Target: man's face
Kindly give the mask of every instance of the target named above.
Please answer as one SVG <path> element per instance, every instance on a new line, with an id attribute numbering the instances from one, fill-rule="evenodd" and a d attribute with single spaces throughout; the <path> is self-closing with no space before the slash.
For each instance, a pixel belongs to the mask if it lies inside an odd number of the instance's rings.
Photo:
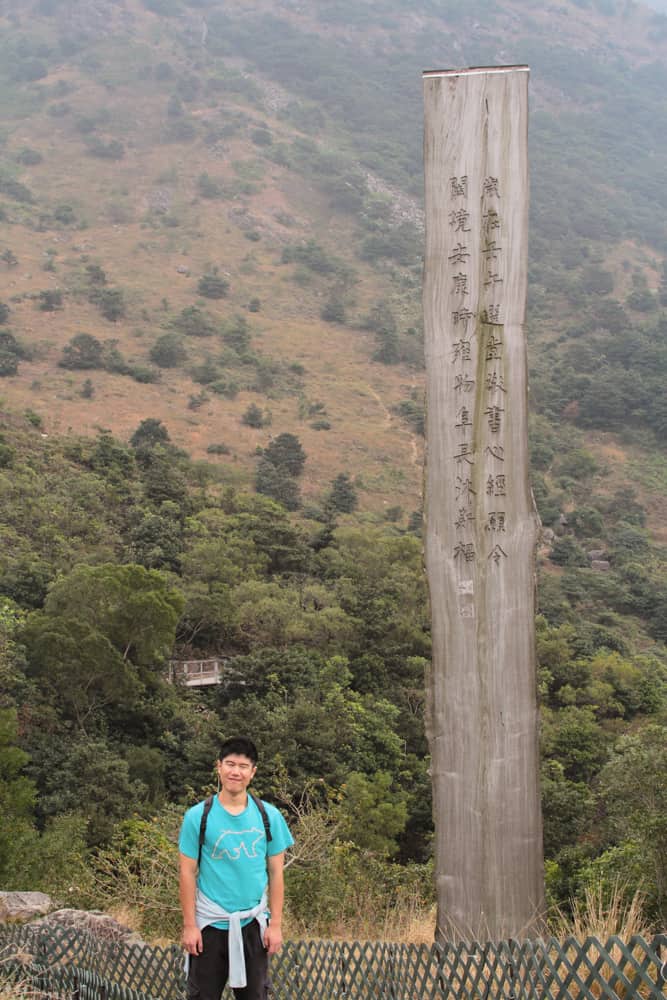
<path id="1" fill-rule="evenodd" d="M 216 762 L 222 790 L 233 792 L 245 791 L 257 771 L 251 759 L 242 754 L 231 754 Z"/>

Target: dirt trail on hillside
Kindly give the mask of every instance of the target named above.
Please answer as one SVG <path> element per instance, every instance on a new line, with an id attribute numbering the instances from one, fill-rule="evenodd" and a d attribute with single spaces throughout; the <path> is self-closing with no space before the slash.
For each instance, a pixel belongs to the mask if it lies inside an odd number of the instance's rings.
<path id="1" fill-rule="evenodd" d="M 368 385 L 368 390 L 378 404 L 383 414 L 384 425 L 387 429 L 395 423 L 395 417 L 386 405 L 378 392 L 370 385 Z M 408 434 L 410 444 L 411 460 L 412 464 L 417 468 L 421 468 L 422 464 L 419 443 L 416 435 L 411 432 L 406 426 L 400 428 Z"/>

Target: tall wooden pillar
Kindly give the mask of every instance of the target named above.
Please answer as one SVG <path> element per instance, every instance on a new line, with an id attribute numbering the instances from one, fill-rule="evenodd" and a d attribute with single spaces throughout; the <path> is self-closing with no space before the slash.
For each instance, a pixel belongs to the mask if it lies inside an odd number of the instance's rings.
<path id="1" fill-rule="evenodd" d="M 436 830 L 436 869 L 439 937 L 491 939 L 534 935 L 541 924 L 544 902 L 534 630 L 535 550 L 539 524 L 529 485 L 527 434 L 527 379 L 524 328 L 526 291 L 528 200 L 527 131 L 528 67 L 507 67 L 424 73 L 426 238 L 424 301 L 427 385 L 426 560 L 432 611 L 433 663 L 429 686 L 429 719 Z"/>

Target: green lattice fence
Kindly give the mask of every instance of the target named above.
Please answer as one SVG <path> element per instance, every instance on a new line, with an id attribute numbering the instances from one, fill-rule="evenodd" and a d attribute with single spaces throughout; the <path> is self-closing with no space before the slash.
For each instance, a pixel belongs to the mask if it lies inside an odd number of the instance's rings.
<path id="1" fill-rule="evenodd" d="M 664 1000 L 667 987 L 667 935 L 659 935 L 649 942 L 638 936 L 626 941 L 614 937 L 603 943 L 593 937 L 581 942 L 571 938 L 561 943 L 554 939 L 526 942 L 477 943 L 427 947 L 377 943 L 291 942 L 272 960 L 273 1000 L 466 1000 L 577 1000 L 585 998 Z M 0 969 L 19 984 L 54 1000 L 178 1000 L 184 992 L 182 951 L 174 946 L 164 949 L 109 942 L 68 928 L 24 928 L 0 929 Z"/>

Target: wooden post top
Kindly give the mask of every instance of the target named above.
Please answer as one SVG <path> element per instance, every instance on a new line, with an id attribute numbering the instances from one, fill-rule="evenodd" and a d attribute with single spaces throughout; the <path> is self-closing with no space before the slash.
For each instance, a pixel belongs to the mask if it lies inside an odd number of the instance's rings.
<path id="1" fill-rule="evenodd" d="M 422 74 L 424 78 L 471 75 L 480 74 L 519 72 L 530 72 L 530 67 L 527 65 L 511 65 L 507 66 L 474 67 L 452 70 L 425 70 Z"/>

